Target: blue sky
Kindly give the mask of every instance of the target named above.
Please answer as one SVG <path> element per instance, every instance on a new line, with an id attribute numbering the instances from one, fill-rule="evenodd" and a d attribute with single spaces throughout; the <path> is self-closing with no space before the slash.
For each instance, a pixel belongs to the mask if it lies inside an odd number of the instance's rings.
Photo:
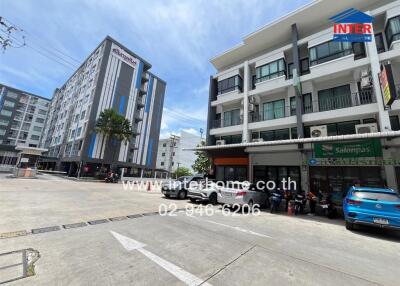
<path id="1" fill-rule="evenodd" d="M 150 0 L 144 1 L 120 0 L 65 0 L 61 1 L 33 0 L 0 0 L 0 15 L 26 31 L 28 47 L 9 49 L 4 53 L 0 53 L 0 82 L 21 89 L 50 98 L 55 88 L 61 86 L 75 70 L 71 67 L 67 67 L 43 56 L 34 49 L 49 55 L 47 51 L 55 49 L 77 60 L 80 64 L 107 34 L 111 36 L 152 64 L 152 71 L 167 82 L 167 87 L 161 134 L 163 138 L 171 133 L 179 133 L 182 129 L 195 133 L 201 128 L 205 129 L 206 122 L 209 76 L 216 72 L 209 60 L 213 57 L 241 42 L 242 37 L 262 26 L 311 1 L 301 0 L 288 0 L 284 1 L 268 0 L 188 0 L 174 1 Z"/>

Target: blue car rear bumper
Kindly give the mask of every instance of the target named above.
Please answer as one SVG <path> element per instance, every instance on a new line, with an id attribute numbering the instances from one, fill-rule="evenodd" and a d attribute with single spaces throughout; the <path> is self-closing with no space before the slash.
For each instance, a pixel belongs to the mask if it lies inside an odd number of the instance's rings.
<path id="1" fill-rule="evenodd" d="M 390 215 L 386 215 L 381 213 L 369 212 L 363 212 L 359 210 L 354 210 L 353 208 L 349 208 L 349 209 L 345 211 L 345 220 L 356 224 L 360 224 L 378 227 L 387 228 L 400 229 L 400 215 L 394 215 L 396 216 Z M 387 220 L 387 224 L 378 223 L 375 221 L 373 221 L 377 219 L 382 219 Z"/>

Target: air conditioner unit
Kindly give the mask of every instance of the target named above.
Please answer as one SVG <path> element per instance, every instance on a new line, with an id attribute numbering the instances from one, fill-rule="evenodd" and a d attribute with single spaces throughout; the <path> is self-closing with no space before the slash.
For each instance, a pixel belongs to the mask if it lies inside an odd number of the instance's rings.
<path id="1" fill-rule="evenodd" d="M 311 137 L 315 138 L 316 137 L 327 137 L 327 127 L 326 125 L 323 125 L 319 126 L 314 126 L 310 128 L 310 131 Z"/>
<path id="2" fill-rule="evenodd" d="M 355 125 L 356 133 L 357 134 L 373 133 L 378 132 L 378 128 L 377 123 L 370 123 L 368 124 L 361 124 Z"/>
<path id="3" fill-rule="evenodd" d="M 250 103 L 248 107 L 249 112 L 250 111 L 254 111 L 254 104 Z"/>
<path id="4" fill-rule="evenodd" d="M 251 141 L 253 142 L 263 142 L 264 141 L 263 138 L 256 138 Z"/>
<path id="5" fill-rule="evenodd" d="M 216 140 L 216 145 L 225 145 L 225 140 Z"/>
<path id="6" fill-rule="evenodd" d="M 362 89 L 371 87 L 372 86 L 372 82 L 371 78 L 370 73 L 368 70 L 364 70 L 362 71 L 361 72 L 361 81 L 360 85 Z"/>

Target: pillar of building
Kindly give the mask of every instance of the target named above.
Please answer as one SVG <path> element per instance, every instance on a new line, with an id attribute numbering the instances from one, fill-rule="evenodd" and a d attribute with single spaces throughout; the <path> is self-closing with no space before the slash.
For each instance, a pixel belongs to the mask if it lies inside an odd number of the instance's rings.
<path id="1" fill-rule="evenodd" d="M 244 61 L 244 65 L 243 94 L 243 127 L 242 142 L 249 142 L 248 138 L 249 136 L 248 127 L 248 123 L 249 107 L 248 109 L 249 103 L 249 99 L 248 95 L 249 91 L 249 83 L 251 78 L 248 61 Z"/>
<path id="2" fill-rule="evenodd" d="M 383 132 L 391 130 L 391 126 L 389 114 L 387 109 L 385 109 L 381 90 L 379 77 L 380 69 L 380 65 L 378 53 L 376 47 L 375 39 L 376 38 L 372 37 L 371 42 L 366 42 L 367 52 L 369 56 L 370 62 L 371 77 L 373 85 L 375 97 L 378 108 L 378 115 L 380 131 Z M 397 188 L 397 183 L 396 178 L 395 167 L 392 165 L 384 165 L 387 186 L 390 188 Z M 391 159 L 391 153 L 387 150 L 383 150 L 383 159 Z M 372 36 L 375 33 L 372 31 Z"/>

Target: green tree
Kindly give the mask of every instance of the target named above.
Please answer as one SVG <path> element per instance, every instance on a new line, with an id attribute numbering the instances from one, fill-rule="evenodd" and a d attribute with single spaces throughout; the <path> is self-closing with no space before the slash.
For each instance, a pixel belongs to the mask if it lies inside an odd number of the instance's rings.
<path id="1" fill-rule="evenodd" d="M 211 161 L 204 151 L 196 151 L 195 153 L 197 157 L 194 164 L 192 167 L 194 171 L 200 174 L 204 174 L 208 173 L 211 168 Z M 201 143 L 196 146 L 199 147 L 205 146 L 205 141 L 201 141 Z"/>
<path id="2" fill-rule="evenodd" d="M 132 128 L 130 121 L 123 116 L 112 109 L 104 109 L 100 114 L 98 119 L 96 123 L 95 131 L 100 134 L 102 134 L 106 137 L 106 141 L 108 146 L 115 140 L 122 142 L 125 144 L 130 141 L 133 133 Z M 111 165 L 115 158 L 117 148 L 112 148 L 113 152 L 111 160 Z"/>
<path id="3" fill-rule="evenodd" d="M 191 171 L 188 168 L 184 167 L 180 167 L 178 168 L 177 168 L 175 172 L 175 176 L 178 178 L 184 176 L 188 176 L 192 175 Z"/>

